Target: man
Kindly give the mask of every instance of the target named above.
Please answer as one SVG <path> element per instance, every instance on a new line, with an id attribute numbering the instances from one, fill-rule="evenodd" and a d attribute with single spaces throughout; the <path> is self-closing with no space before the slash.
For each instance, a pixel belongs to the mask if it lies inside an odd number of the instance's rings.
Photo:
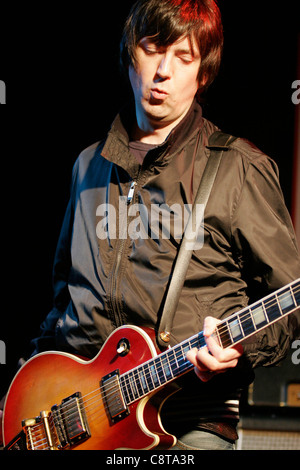
<path id="1" fill-rule="evenodd" d="M 41 327 L 41 337 L 34 339 L 35 353 L 51 349 L 66 351 L 90 358 L 95 356 L 109 335 L 119 326 L 130 324 L 158 329 L 168 284 L 180 242 L 173 225 L 166 227 L 163 222 L 151 228 L 151 210 L 155 207 L 163 208 L 184 207 L 193 203 L 209 154 L 208 139 L 218 129 L 204 118 L 197 100 L 215 78 L 220 64 L 223 41 L 220 14 L 214 0 L 139 0 L 133 7 L 125 25 L 120 56 L 133 90 L 134 102 L 120 112 L 105 140 L 90 147 L 81 154 L 74 167 L 70 200 L 57 249 L 54 271 L 54 307 Z M 171 346 L 204 329 L 207 347 L 189 351 L 186 355 L 195 367 L 195 372 L 182 376 L 180 383 L 182 390 L 167 400 L 161 412 L 161 418 L 166 430 L 178 438 L 176 449 L 233 449 L 237 438 L 239 392 L 253 380 L 253 367 L 276 364 L 285 356 L 291 342 L 299 332 L 300 314 L 293 314 L 252 337 L 249 343 L 223 350 L 211 336 L 219 320 L 246 306 L 249 301 L 267 294 L 299 277 L 300 263 L 291 221 L 283 201 L 275 163 L 249 143 L 238 138 L 224 155 L 205 213 L 203 247 L 195 249 L 181 294 L 170 337 Z M 134 206 L 139 208 L 139 213 L 131 210 Z"/>

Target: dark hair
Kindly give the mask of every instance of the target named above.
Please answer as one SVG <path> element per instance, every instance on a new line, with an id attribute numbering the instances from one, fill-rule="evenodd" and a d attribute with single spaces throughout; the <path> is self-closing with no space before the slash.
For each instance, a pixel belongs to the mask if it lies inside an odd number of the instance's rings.
<path id="1" fill-rule="evenodd" d="M 120 49 L 120 59 L 122 68 L 126 69 L 131 65 L 135 66 L 135 51 L 142 38 L 150 36 L 158 47 L 165 47 L 174 43 L 182 36 L 187 36 L 194 39 L 199 48 L 201 59 L 201 65 L 199 71 L 199 95 L 206 90 L 216 77 L 219 70 L 223 46 L 223 30 L 220 11 L 214 0 L 138 0 L 133 6 L 125 24 Z"/>

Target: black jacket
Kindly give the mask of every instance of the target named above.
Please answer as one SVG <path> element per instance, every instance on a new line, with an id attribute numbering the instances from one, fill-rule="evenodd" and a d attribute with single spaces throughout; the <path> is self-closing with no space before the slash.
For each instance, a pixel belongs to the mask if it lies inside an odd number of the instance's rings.
<path id="1" fill-rule="evenodd" d="M 54 307 L 41 326 L 41 335 L 34 340 L 35 353 L 51 349 L 66 351 L 90 358 L 96 355 L 107 338 L 116 327 L 126 324 L 156 328 L 159 322 L 174 261 L 183 233 L 178 224 L 184 218 L 183 207 L 189 208 L 192 203 L 209 155 L 208 138 L 217 128 L 202 117 L 200 105 L 194 103 L 189 113 L 163 144 L 149 151 L 141 167 L 130 152 L 127 128 L 130 124 L 130 113 L 126 110 L 116 118 L 106 138 L 82 152 L 74 166 L 70 198 L 57 249 L 54 267 Z M 171 334 L 171 346 L 202 330 L 204 318 L 208 315 L 223 318 L 261 297 L 300 277 L 300 263 L 292 224 L 283 199 L 275 163 L 250 143 L 242 139 L 236 139 L 231 150 L 225 153 L 205 212 L 203 242 L 194 251 L 180 299 Z M 230 438 L 235 434 L 234 428 L 218 430 L 220 421 L 237 422 L 239 389 L 248 385 L 253 379 L 252 368 L 261 365 L 273 365 L 284 358 L 292 340 L 300 335 L 300 316 L 298 311 L 252 337 L 244 346 L 245 353 L 238 367 L 203 384 L 193 373 L 185 375 L 182 380 L 182 391 L 167 401 L 161 420 L 174 435 L 177 427 L 205 426 Z"/>
<path id="2" fill-rule="evenodd" d="M 200 106 L 194 103 L 188 115 L 171 134 L 165 143 L 150 151 L 141 167 L 129 151 L 127 130 L 123 123 L 130 119 L 127 111 L 117 117 L 106 139 L 85 150 L 75 163 L 72 180 L 71 195 L 57 249 L 54 270 L 54 307 L 42 326 L 41 336 L 34 341 L 37 352 L 47 349 L 60 349 L 90 357 L 94 356 L 113 329 L 124 324 L 155 327 L 158 323 L 168 282 L 180 240 L 172 211 L 192 203 L 209 154 L 206 147 L 209 135 L 216 130 L 215 126 L 203 118 Z M 171 345 L 181 341 L 202 330 L 204 318 L 208 315 L 222 318 L 245 306 L 249 302 L 267 294 L 300 276 L 300 263 L 292 224 L 282 196 L 276 164 L 251 144 L 238 138 L 230 151 L 225 153 L 205 213 L 203 246 L 194 252 L 180 300 L 172 332 Z M 284 357 L 291 341 L 299 332 L 299 315 L 295 314 L 269 327 L 245 345 L 245 353 L 252 366 L 274 364 Z M 153 224 L 153 207 L 157 209 L 165 208 L 163 224 Z M 131 204 L 126 203 L 132 182 L 136 183 Z M 199 138 L 199 150 L 194 151 Z"/>

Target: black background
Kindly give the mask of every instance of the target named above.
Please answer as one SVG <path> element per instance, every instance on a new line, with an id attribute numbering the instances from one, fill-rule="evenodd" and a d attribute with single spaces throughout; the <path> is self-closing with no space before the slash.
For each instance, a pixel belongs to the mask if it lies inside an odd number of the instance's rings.
<path id="1" fill-rule="evenodd" d="M 123 0 L 119 2 L 78 2 L 67 8 L 56 3 L 3 7 L 1 36 L 0 79 L 5 81 L 7 89 L 7 106 L 1 106 L 1 217 L 2 251 L 0 271 L 2 275 L 0 340 L 6 342 L 6 365 L 0 365 L 0 389 L 4 392 L 12 376 L 18 358 L 27 351 L 29 341 L 38 331 L 39 325 L 51 308 L 52 298 L 51 273 L 55 248 L 67 201 L 72 167 L 79 153 L 86 147 L 102 138 L 122 103 L 127 100 L 128 92 L 118 75 L 118 48 L 123 22 L 133 1 Z M 292 84 L 297 78 L 297 35 L 299 31 L 299 1 L 277 2 L 266 0 L 220 0 L 225 36 L 225 48 L 222 67 L 219 76 L 208 92 L 204 106 L 204 115 L 224 130 L 235 135 L 246 137 L 274 159 L 279 166 L 282 186 L 288 207 L 291 208 L 292 181 L 295 123 L 295 106 L 292 102 Z"/>

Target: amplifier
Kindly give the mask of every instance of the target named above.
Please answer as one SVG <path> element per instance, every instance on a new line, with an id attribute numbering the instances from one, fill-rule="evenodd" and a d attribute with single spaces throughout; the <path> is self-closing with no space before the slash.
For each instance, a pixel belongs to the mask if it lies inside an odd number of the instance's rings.
<path id="1" fill-rule="evenodd" d="M 238 431 L 239 437 L 237 446 L 238 450 L 300 450 L 300 408 L 286 407 L 249 407 L 241 416 Z"/>
<path id="2" fill-rule="evenodd" d="M 300 450 L 300 366 L 298 362 L 294 360 L 293 349 L 286 358 L 280 365 L 268 368 L 259 368 L 255 370 L 255 379 L 249 388 L 245 402 L 241 407 L 241 417 L 239 425 L 239 438 L 237 446 L 238 450 Z"/>
<path id="3" fill-rule="evenodd" d="M 239 429 L 239 438 L 237 446 L 237 450 L 300 450 L 300 432 L 279 431 L 257 430 L 247 430 Z"/>
<path id="4" fill-rule="evenodd" d="M 296 407 L 300 407 L 300 364 L 293 360 L 293 351 L 291 350 L 287 357 L 280 365 L 267 368 L 264 367 L 255 369 L 255 380 L 250 386 L 248 392 L 248 404 L 252 406 L 265 406 Z"/>

